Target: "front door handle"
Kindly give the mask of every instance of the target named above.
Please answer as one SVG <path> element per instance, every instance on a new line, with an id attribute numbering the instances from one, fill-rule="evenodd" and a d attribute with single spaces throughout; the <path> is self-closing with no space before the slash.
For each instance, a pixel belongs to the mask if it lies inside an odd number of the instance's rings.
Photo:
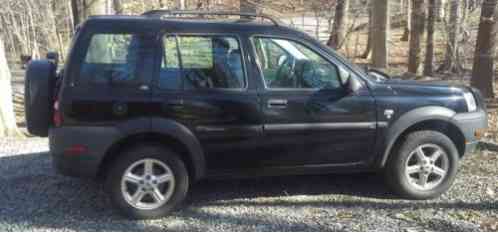
<path id="1" fill-rule="evenodd" d="M 286 108 L 288 103 L 288 101 L 284 99 L 271 99 L 267 101 L 268 108 Z"/>

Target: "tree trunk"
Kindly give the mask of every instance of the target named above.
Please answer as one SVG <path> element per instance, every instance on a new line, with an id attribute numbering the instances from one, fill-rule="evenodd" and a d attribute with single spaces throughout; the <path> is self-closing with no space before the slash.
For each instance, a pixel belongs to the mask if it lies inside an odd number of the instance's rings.
<path id="1" fill-rule="evenodd" d="M 402 36 L 401 41 L 409 41 L 411 29 L 412 29 L 412 6 L 412 1 L 414 0 L 407 0 L 403 1 L 403 4 L 406 4 L 406 6 L 401 6 L 406 10 L 404 10 L 406 13 L 406 23 L 404 28 L 404 32 Z"/>
<path id="2" fill-rule="evenodd" d="M 88 1 L 86 7 L 85 6 L 86 17 L 94 15 L 104 15 L 108 13 L 107 10 L 107 0 L 90 0 L 92 1 Z"/>
<path id="3" fill-rule="evenodd" d="M 373 6 L 372 1 L 374 0 L 370 0 L 368 3 L 368 15 L 369 17 L 368 28 L 367 43 L 366 48 L 364 52 L 360 57 L 365 59 L 368 58 L 369 55 L 371 51 L 371 47 L 372 41 L 373 23 L 372 4 Z"/>
<path id="4" fill-rule="evenodd" d="M 327 43 L 328 46 L 335 49 L 340 49 L 345 39 L 346 32 L 347 28 L 348 17 L 349 5 L 349 0 L 338 0 L 336 6 L 333 27 L 332 32 Z"/>
<path id="5" fill-rule="evenodd" d="M 80 9 L 78 2 L 80 1 L 76 0 L 71 0 L 71 7 L 73 19 L 74 28 L 76 28 L 81 22 L 81 14 Z"/>
<path id="6" fill-rule="evenodd" d="M 450 15 L 448 21 L 448 37 L 445 59 L 444 63 L 439 67 L 439 71 L 449 71 L 457 73 L 461 71 L 461 66 L 460 62 L 458 58 L 458 38 L 460 34 L 460 30 L 461 28 L 459 24 L 460 22 L 460 0 L 451 0 L 450 5 Z"/>
<path id="7" fill-rule="evenodd" d="M 0 107 L 0 137 L 13 136 L 19 136 L 20 134 L 17 127 L 16 122 L 12 97 L 11 75 L 7 63 L 3 38 L 0 37 L 0 85 L 2 96 Z"/>
<path id="8" fill-rule="evenodd" d="M 256 13 L 257 11 L 256 6 L 252 3 L 247 0 L 240 0 L 240 12 L 247 13 Z"/>
<path id="9" fill-rule="evenodd" d="M 435 28 L 436 12 L 437 8 L 435 8 L 435 4 L 437 0 L 428 0 L 428 13 L 427 34 L 426 45 L 425 58 L 423 74 L 426 76 L 432 76 L 433 74 L 434 52 L 434 32 Z"/>
<path id="10" fill-rule="evenodd" d="M 159 7 L 162 9 L 168 8 L 167 7 L 167 6 L 164 0 L 158 0 Z"/>
<path id="11" fill-rule="evenodd" d="M 472 75 L 471 84 L 480 90 L 483 95 L 487 98 L 495 98 L 494 79 L 495 64 L 494 64 L 496 53 L 496 45 L 498 34 L 497 24 L 498 16 L 498 0 L 484 0 L 482 4 L 482 8 L 475 53 Z"/>
<path id="12" fill-rule="evenodd" d="M 121 14 L 123 14 L 124 10 L 123 8 L 122 1 L 120 0 L 111 0 L 113 1 L 113 5 L 114 13 L 118 15 Z"/>
<path id="13" fill-rule="evenodd" d="M 185 10 L 186 7 L 185 0 L 176 0 L 176 8 L 180 10 Z"/>
<path id="14" fill-rule="evenodd" d="M 372 33 L 372 65 L 377 68 L 388 68 L 388 40 L 390 28 L 389 19 L 390 12 L 389 7 L 389 0 L 375 0 L 375 5 L 374 3 L 372 8 L 373 18 L 373 29 L 376 33 Z"/>
<path id="15" fill-rule="evenodd" d="M 92 61 L 108 61 L 111 59 L 108 57 L 109 53 L 108 38 L 104 37 L 100 37 L 100 38 L 91 44 L 96 47 L 92 50 L 95 52 L 89 54 L 88 59 Z M 85 7 L 86 17 L 94 15 L 104 15 L 108 13 L 107 10 L 108 3 L 107 0 L 93 0 L 87 3 L 89 4 Z"/>
<path id="16" fill-rule="evenodd" d="M 421 44 L 421 39 L 423 35 L 424 30 L 425 16 L 425 9 L 424 0 L 411 0 L 412 7 L 411 18 L 411 25 L 412 31 L 410 34 L 409 51 L 408 72 L 416 74 L 420 64 Z"/>
<path id="17" fill-rule="evenodd" d="M 444 18 L 444 4 L 443 0 L 435 0 L 435 6 L 434 4 L 435 10 L 435 20 L 439 22 Z"/>

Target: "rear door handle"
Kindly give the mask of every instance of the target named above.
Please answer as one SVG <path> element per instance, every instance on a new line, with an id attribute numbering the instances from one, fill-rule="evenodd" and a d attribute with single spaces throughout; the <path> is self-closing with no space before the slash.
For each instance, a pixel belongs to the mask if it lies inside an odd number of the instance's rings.
<path id="1" fill-rule="evenodd" d="M 284 99 L 271 99 L 267 101 L 268 108 L 286 108 L 288 103 L 288 101 Z"/>
<path id="2" fill-rule="evenodd" d="M 182 107 L 184 105 L 184 101 L 182 100 L 168 100 L 170 101 L 166 101 L 166 105 L 170 107 Z"/>
<path id="3" fill-rule="evenodd" d="M 149 91 L 150 89 L 151 88 L 147 85 L 144 84 L 139 86 L 139 90 L 144 91 Z"/>

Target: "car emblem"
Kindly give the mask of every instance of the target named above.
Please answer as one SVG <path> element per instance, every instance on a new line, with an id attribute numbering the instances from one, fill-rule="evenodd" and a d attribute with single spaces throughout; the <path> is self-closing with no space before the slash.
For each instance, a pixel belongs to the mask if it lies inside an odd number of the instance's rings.
<path id="1" fill-rule="evenodd" d="M 384 112 L 384 116 L 385 115 L 387 119 L 391 119 L 392 115 L 394 114 L 394 110 L 390 109 L 386 109 Z"/>

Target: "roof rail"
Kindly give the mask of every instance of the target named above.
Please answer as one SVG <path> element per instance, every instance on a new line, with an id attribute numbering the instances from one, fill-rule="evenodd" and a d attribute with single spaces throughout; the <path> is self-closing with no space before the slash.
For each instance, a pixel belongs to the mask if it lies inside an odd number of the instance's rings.
<path id="1" fill-rule="evenodd" d="M 272 22 L 276 27 L 281 25 L 280 21 L 266 14 L 260 13 L 247 13 L 243 12 L 221 11 L 197 11 L 175 10 L 168 10 L 158 9 L 156 10 L 151 10 L 143 13 L 142 16 L 153 17 L 160 17 L 168 15 L 187 15 L 210 16 L 238 16 L 252 18 L 260 18 L 268 20 Z"/>

